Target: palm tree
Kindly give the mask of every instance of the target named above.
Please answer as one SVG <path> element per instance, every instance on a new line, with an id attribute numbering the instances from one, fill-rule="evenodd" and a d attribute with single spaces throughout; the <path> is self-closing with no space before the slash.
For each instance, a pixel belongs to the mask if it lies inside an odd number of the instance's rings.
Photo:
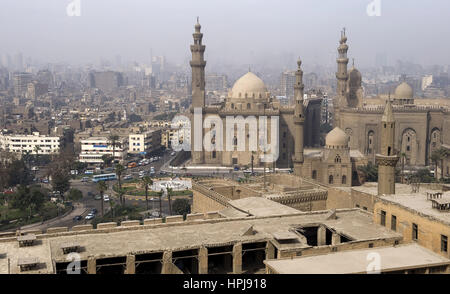
<path id="1" fill-rule="evenodd" d="M 113 163 L 115 163 L 115 151 L 116 147 L 120 147 L 121 146 L 121 142 L 119 141 L 120 137 L 117 135 L 111 134 L 108 138 L 109 145 L 110 144 L 113 148 L 113 156 L 112 154 L 113 159 Z"/>
<path id="2" fill-rule="evenodd" d="M 118 179 L 118 187 L 120 192 L 122 190 L 121 179 L 122 173 L 123 173 L 125 169 L 123 165 L 119 164 L 118 163 L 115 167 L 115 171 Z M 123 200 L 121 196 L 120 196 L 119 200 L 120 204 L 124 205 L 123 204 Z"/>
<path id="3" fill-rule="evenodd" d="M 434 170 L 435 174 L 434 175 L 436 180 L 438 177 L 437 173 L 438 165 L 439 161 L 441 160 L 441 156 L 440 149 L 436 149 L 438 150 L 433 151 L 430 158 L 434 165 Z"/>
<path id="4" fill-rule="evenodd" d="M 173 192 L 173 189 L 168 187 L 167 189 L 167 193 L 169 205 L 169 215 L 172 215 L 171 198 L 171 196 Z"/>
<path id="5" fill-rule="evenodd" d="M 162 196 L 164 192 L 162 188 L 161 190 L 158 194 L 159 198 L 159 217 L 162 217 Z"/>
<path id="6" fill-rule="evenodd" d="M 146 176 L 141 179 L 141 183 L 143 186 L 145 190 L 146 207 L 147 211 L 149 210 L 148 199 L 148 192 L 149 186 L 153 185 L 153 180 L 148 176 Z"/>
<path id="7" fill-rule="evenodd" d="M 407 156 L 405 152 L 402 152 L 400 155 L 402 162 L 401 160 L 402 170 L 402 177 L 401 179 L 403 184 L 404 182 L 404 171 L 406 158 Z"/>
<path id="8" fill-rule="evenodd" d="M 104 214 L 104 192 L 108 189 L 107 185 L 105 181 L 101 181 L 97 183 L 97 188 L 100 194 L 101 198 L 101 205 L 102 217 Z"/>

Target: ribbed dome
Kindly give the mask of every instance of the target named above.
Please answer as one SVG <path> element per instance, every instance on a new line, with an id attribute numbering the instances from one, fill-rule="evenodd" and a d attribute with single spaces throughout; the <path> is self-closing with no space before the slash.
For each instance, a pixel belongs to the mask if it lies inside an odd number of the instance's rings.
<path id="1" fill-rule="evenodd" d="M 266 98 L 268 91 L 263 81 L 257 76 L 251 72 L 246 73 L 246 74 L 236 81 L 231 91 L 230 96 L 232 98 L 242 98 L 240 99 L 249 98 Z M 246 96 L 247 93 L 247 98 Z"/>
<path id="2" fill-rule="evenodd" d="M 326 147 L 333 148 L 343 148 L 348 147 L 349 138 L 347 134 L 341 129 L 338 126 L 331 131 L 327 134 L 326 139 Z"/>
<path id="3" fill-rule="evenodd" d="M 362 78 L 362 76 L 360 72 L 357 68 L 353 67 L 352 67 L 349 72 L 349 75 L 350 79 L 356 79 L 361 80 Z"/>
<path id="4" fill-rule="evenodd" d="M 405 82 L 403 82 L 396 88 L 395 93 L 395 98 L 401 99 L 408 98 L 413 98 L 413 90 L 411 86 Z"/>

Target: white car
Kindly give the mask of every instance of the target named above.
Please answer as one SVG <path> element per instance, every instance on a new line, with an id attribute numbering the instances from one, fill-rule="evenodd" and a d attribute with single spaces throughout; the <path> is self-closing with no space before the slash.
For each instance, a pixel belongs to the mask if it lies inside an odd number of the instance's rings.
<path id="1" fill-rule="evenodd" d="M 103 200 L 105 201 L 103 202 L 108 202 L 110 199 L 108 195 L 104 195 Z"/>
<path id="2" fill-rule="evenodd" d="M 96 216 L 94 214 L 90 213 L 87 215 L 86 214 L 85 220 L 90 220 L 94 218 Z"/>

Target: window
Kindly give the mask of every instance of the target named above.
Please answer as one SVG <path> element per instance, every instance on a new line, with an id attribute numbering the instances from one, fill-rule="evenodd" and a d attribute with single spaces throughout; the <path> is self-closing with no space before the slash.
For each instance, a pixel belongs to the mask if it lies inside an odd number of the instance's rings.
<path id="1" fill-rule="evenodd" d="M 342 178 L 342 184 L 346 184 L 346 175 L 343 175 Z"/>
<path id="2" fill-rule="evenodd" d="M 441 235 L 441 252 L 448 252 L 448 237 L 444 235 Z"/>
<path id="3" fill-rule="evenodd" d="M 418 239 L 418 225 L 414 223 L 412 225 L 412 239 L 417 241 Z"/>
<path id="4" fill-rule="evenodd" d="M 356 208 L 360 208 L 360 205 L 358 204 L 356 204 Z"/>
<path id="5" fill-rule="evenodd" d="M 329 184 L 333 184 L 333 177 L 331 174 L 329 177 Z"/>
<path id="6" fill-rule="evenodd" d="M 381 215 L 380 224 L 383 226 L 387 225 L 386 224 L 386 211 L 381 210 Z"/>
<path id="7" fill-rule="evenodd" d="M 395 215 L 392 215 L 391 218 L 391 230 L 396 231 L 396 226 L 397 220 Z"/>
<path id="8" fill-rule="evenodd" d="M 341 158 L 338 154 L 337 156 L 336 154 L 335 163 L 341 163 Z"/>
<path id="9" fill-rule="evenodd" d="M 212 154 L 212 158 L 215 159 L 216 157 L 216 151 L 213 151 Z"/>
<path id="10" fill-rule="evenodd" d="M 318 171 L 314 170 L 312 172 L 312 179 L 315 179 L 313 180 L 317 179 L 317 172 Z"/>

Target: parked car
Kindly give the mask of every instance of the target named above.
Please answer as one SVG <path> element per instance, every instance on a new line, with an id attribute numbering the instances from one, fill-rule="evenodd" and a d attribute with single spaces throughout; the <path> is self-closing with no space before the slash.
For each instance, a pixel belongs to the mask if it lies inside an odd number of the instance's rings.
<path id="1" fill-rule="evenodd" d="M 96 200 L 101 200 L 101 195 L 97 195 L 93 198 Z"/>
<path id="2" fill-rule="evenodd" d="M 89 182 L 89 177 L 83 177 L 81 180 L 81 182 Z"/>
<path id="3" fill-rule="evenodd" d="M 127 175 L 122 179 L 127 180 L 131 180 L 132 178 L 132 176 L 131 175 Z"/>
<path id="4" fill-rule="evenodd" d="M 78 215 L 74 217 L 73 220 L 74 221 L 78 221 L 82 220 L 83 217 L 80 215 Z"/>
<path id="5" fill-rule="evenodd" d="M 103 198 L 104 202 L 106 202 L 110 201 L 109 195 L 104 195 Z"/>
<path id="6" fill-rule="evenodd" d="M 135 168 L 137 166 L 136 162 L 132 162 L 128 164 L 128 168 Z"/>
<path id="7" fill-rule="evenodd" d="M 90 220 L 94 218 L 96 216 L 93 214 L 88 214 L 85 218 L 85 220 Z"/>
<path id="8" fill-rule="evenodd" d="M 94 215 L 98 212 L 96 208 L 93 208 L 90 213 L 90 214 L 94 214 Z"/>
<path id="9" fill-rule="evenodd" d="M 173 152 L 172 151 L 170 155 L 173 156 L 177 153 L 174 151 Z"/>

